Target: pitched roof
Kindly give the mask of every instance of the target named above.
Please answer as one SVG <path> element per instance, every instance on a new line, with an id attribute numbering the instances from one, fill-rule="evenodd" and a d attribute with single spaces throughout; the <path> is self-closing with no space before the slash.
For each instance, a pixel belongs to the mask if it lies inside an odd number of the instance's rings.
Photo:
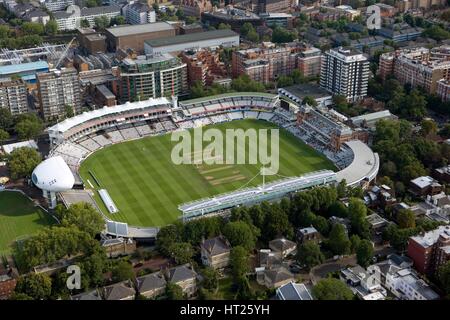
<path id="1" fill-rule="evenodd" d="M 81 293 L 73 296 L 71 296 L 72 301 L 73 300 L 102 300 L 97 290 L 91 290 L 93 291 Z"/>
<path id="2" fill-rule="evenodd" d="M 166 285 L 166 281 L 163 276 L 160 272 L 155 272 L 157 273 L 154 273 L 137 278 L 137 286 L 140 293 L 156 289 L 165 287 Z"/>
<path id="3" fill-rule="evenodd" d="M 293 274 L 290 272 L 284 267 L 279 267 L 279 268 L 267 270 L 266 269 L 265 274 L 272 282 L 272 283 L 276 283 L 290 279 L 293 279 Z"/>
<path id="4" fill-rule="evenodd" d="M 280 239 L 275 239 L 269 242 L 269 246 L 272 250 L 277 251 L 283 251 L 296 247 L 296 243 L 292 241 L 288 240 L 284 238 L 278 238 Z"/>
<path id="5" fill-rule="evenodd" d="M 125 281 L 108 286 L 107 286 L 103 288 L 104 292 L 104 296 L 106 300 L 120 300 L 131 296 L 135 294 L 136 292 L 134 288 L 132 286 L 131 281 L 127 280 L 129 281 Z"/>
<path id="6" fill-rule="evenodd" d="M 229 252 L 230 251 L 230 247 L 225 238 L 224 238 L 220 236 L 217 237 L 205 240 L 201 245 L 201 247 L 205 249 L 210 255 L 215 256 L 213 255 L 218 255 Z"/>
<path id="7" fill-rule="evenodd" d="M 283 300 L 313 300 L 313 298 L 308 289 L 303 283 L 298 284 L 298 283 L 291 282 L 289 283 L 284 285 L 279 288 L 278 288 L 277 292 L 279 297 Z"/>
<path id="8" fill-rule="evenodd" d="M 175 283 L 183 281 L 190 279 L 195 278 L 197 274 L 196 273 L 193 269 L 191 269 L 189 264 L 185 264 L 185 265 L 175 267 L 171 269 L 169 269 L 168 275 L 169 281 Z"/>

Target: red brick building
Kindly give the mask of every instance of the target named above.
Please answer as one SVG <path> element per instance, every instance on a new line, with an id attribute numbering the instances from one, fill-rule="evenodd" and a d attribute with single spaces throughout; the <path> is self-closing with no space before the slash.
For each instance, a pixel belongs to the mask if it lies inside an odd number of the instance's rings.
<path id="1" fill-rule="evenodd" d="M 190 85 L 193 85 L 196 81 L 200 81 L 205 86 L 209 86 L 216 82 L 220 82 L 227 78 L 227 69 L 223 62 L 220 61 L 218 52 L 205 49 L 206 50 L 194 51 L 185 51 L 180 54 L 181 60 L 187 65 L 188 73 L 188 80 Z"/>
<path id="2" fill-rule="evenodd" d="M 434 274 L 440 266 L 450 260 L 450 226 L 441 226 L 436 229 L 417 236 L 413 236 L 409 240 L 407 251 L 408 256 L 413 260 L 414 266 L 419 272 L 430 275 Z"/>

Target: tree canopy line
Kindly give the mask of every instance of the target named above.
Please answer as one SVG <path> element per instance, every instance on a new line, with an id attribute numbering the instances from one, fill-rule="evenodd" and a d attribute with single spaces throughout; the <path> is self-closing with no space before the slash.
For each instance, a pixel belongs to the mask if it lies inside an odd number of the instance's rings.
<path id="1" fill-rule="evenodd" d="M 443 166 L 450 162 L 450 146 L 447 144 L 440 144 L 426 137 L 437 133 L 437 128 L 434 122 L 427 120 L 422 121 L 420 131 L 414 132 L 411 123 L 406 120 L 382 120 L 377 123 L 373 144 L 373 148 L 380 156 L 380 177 L 388 177 L 383 179 L 386 183 L 395 189 L 397 195 L 401 197 L 405 195 L 406 187 L 411 179 L 428 174 L 434 168 Z"/>
<path id="2" fill-rule="evenodd" d="M 16 18 L 19 28 L 15 29 L 10 28 L 8 25 L 0 25 L 0 47 L 12 49 L 18 49 L 27 48 L 40 45 L 43 41 L 43 36 L 52 36 L 57 34 L 57 25 L 56 21 L 52 19 L 44 26 L 43 24 L 35 22 L 25 22 Z"/>
<path id="3" fill-rule="evenodd" d="M 202 240 L 220 235 L 226 236 L 232 247 L 231 256 L 231 269 L 234 294 L 241 299 L 251 299 L 261 294 L 253 290 L 249 284 L 249 255 L 258 247 L 266 247 L 268 242 L 279 237 L 284 237 L 296 241 L 295 229 L 313 226 L 326 238 L 321 247 L 313 243 L 307 243 L 299 247 L 297 259 L 301 264 L 311 268 L 333 255 L 341 255 L 356 253 L 361 264 L 366 265 L 373 257 L 373 247 L 369 240 L 370 234 L 368 224 L 366 220 L 367 209 L 362 200 L 351 196 L 361 196 L 363 192 L 359 189 L 347 189 L 344 182 L 335 187 L 320 187 L 295 194 L 290 198 L 283 198 L 280 202 L 272 203 L 265 202 L 251 207 L 245 207 L 233 208 L 228 218 L 216 217 L 206 218 L 190 221 L 184 224 L 180 222 L 161 228 L 156 244 L 159 252 L 165 256 L 172 258 L 177 263 L 192 263 L 196 264 L 199 259 L 199 246 Z M 330 225 L 327 218 L 336 216 L 348 218 L 351 222 L 352 227 L 348 234 L 341 224 Z M 349 206 L 347 207 L 337 199 L 350 195 Z M 204 294 L 210 296 L 211 292 L 205 290 Z"/>
<path id="4" fill-rule="evenodd" d="M 13 253 L 20 270 L 26 272 L 39 265 L 51 264 L 61 259 L 75 259 L 76 264 L 80 266 L 82 275 L 81 280 L 81 291 L 108 284 L 110 280 L 105 278 L 104 273 L 111 271 L 111 281 L 116 282 L 132 279 L 134 275 L 131 264 L 124 260 L 108 260 L 105 250 L 95 238 L 104 228 L 104 220 L 89 203 L 73 204 L 68 210 L 62 206 L 57 207 L 55 214 L 60 223 L 43 229 L 36 234 L 22 241 L 17 242 L 13 249 Z M 31 272 L 23 275 L 19 278 L 13 299 L 57 299 L 61 297 L 66 298 L 73 293 L 68 290 L 66 284 L 68 274 L 63 270 L 51 276 L 41 273 Z"/>

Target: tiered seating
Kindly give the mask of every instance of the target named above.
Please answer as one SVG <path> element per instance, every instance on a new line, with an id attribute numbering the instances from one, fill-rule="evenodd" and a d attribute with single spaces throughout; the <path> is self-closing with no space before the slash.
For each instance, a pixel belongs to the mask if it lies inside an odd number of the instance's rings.
<path id="1" fill-rule="evenodd" d="M 133 127 L 125 129 L 123 129 L 119 130 L 124 139 L 127 140 L 136 139 L 140 137 L 140 135 L 138 131 Z"/>
<path id="2" fill-rule="evenodd" d="M 177 128 L 175 124 L 170 120 L 163 120 L 165 121 L 161 121 L 162 126 L 166 129 L 164 130 L 170 131 L 175 130 Z"/>
<path id="3" fill-rule="evenodd" d="M 257 119 L 259 112 L 251 111 L 245 111 L 244 114 L 245 118 L 253 119 Z"/>
<path id="4" fill-rule="evenodd" d="M 185 120 L 187 121 L 179 122 L 178 124 L 180 128 L 185 129 L 190 129 L 195 127 L 195 125 L 193 121 L 191 120 Z"/>
<path id="5" fill-rule="evenodd" d="M 151 129 L 148 125 L 148 124 L 144 122 L 145 123 L 141 123 L 138 125 L 135 124 L 135 128 L 141 136 L 146 136 L 152 134 L 152 130 Z"/>
<path id="6" fill-rule="evenodd" d="M 112 144 L 113 143 L 104 136 L 102 135 L 98 135 L 91 138 L 96 142 L 102 147 Z"/>
<path id="7" fill-rule="evenodd" d="M 274 114 L 273 113 L 261 112 L 260 112 L 258 116 L 258 119 L 262 120 L 269 121 L 274 117 Z"/>
<path id="8" fill-rule="evenodd" d="M 165 131 L 165 130 L 161 123 L 157 122 L 153 122 L 155 123 L 151 123 L 150 126 L 151 127 L 153 132 L 155 133 L 159 133 L 163 131 Z"/>
<path id="9" fill-rule="evenodd" d="M 101 146 L 95 141 L 90 138 L 88 138 L 83 141 L 78 142 L 78 143 L 87 149 L 91 152 L 92 152 L 100 148 Z"/>
<path id="10" fill-rule="evenodd" d="M 243 119 L 243 114 L 240 110 L 239 112 L 233 112 L 229 113 L 229 115 L 231 119 L 232 120 Z"/>
<path id="11" fill-rule="evenodd" d="M 215 115 L 208 118 L 210 119 L 212 123 L 220 123 L 224 122 L 229 121 L 229 118 L 225 115 L 227 114 L 222 114 L 218 115 Z"/>
<path id="12" fill-rule="evenodd" d="M 125 140 L 123 136 L 121 134 L 119 130 L 114 130 L 116 131 L 111 131 L 107 133 L 109 135 L 109 139 L 113 142 L 111 143 L 116 143 L 121 142 Z"/>

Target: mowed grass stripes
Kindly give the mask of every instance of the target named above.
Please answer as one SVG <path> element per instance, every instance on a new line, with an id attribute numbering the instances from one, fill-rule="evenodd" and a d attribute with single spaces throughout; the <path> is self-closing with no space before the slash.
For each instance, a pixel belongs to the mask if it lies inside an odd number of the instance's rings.
<path id="1" fill-rule="evenodd" d="M 31 201 L 20 193 L 11 191 L 0 191 L 0 256 L 6 254 L 10 253 L 13 242 L 19 238 L 30 235 L 36 232 L 42 227 L 53 224 L 54 220 L 46 213 L 38 207 Z"/>
<path id="2" fill-rule="evenodd" d="M 244 186 L 253 186 L 262 184 L 262 176 L 258 177 L 249 182 L 260 171 L 261 165 L 242 164 L 236 165 L 223 164 L 203 165 L 195 165 L 189 164 L 175 165 L 171 159 L 171 152 L 176 143 L 171 141 L 171 134 L 161 136 L 150 137 L 118 144 L 105 148 L 91 155 L 81 166 L 80 173 L 88 188 L 88 178 L 97 190 L 103 188 L 107 190 L 119 209 L 118 213 L 110 215 L 96 192 L 96 200 L 104 212 L 114 220 L 126 222 L 131 225 L 142 226 L 161 226 L 172 223 L 180 216 L 178 205 L 191 201 L 225 192 L 229 192 Z M 266 176 L 266 181 L 271 181 L 279 179 L 283 176 L 297 176 L 305 173 L 322 169 L 335 169 L 334 165 L 325 157 L 302 142 L 285 130 L 279 129 L 279 176 Z M 227 129 L 278 129 L 275 125 L 260 120 L 239 120 L 221 124 L 208 126 L 203 129 L 216 128 L 223 132 Z M 89 171 L 93 172 L 100 184 L 98 187 L 90 176 Z M 247 151 L 257 146 L 249 146 L 248 141 L 245 147 Z"/>

